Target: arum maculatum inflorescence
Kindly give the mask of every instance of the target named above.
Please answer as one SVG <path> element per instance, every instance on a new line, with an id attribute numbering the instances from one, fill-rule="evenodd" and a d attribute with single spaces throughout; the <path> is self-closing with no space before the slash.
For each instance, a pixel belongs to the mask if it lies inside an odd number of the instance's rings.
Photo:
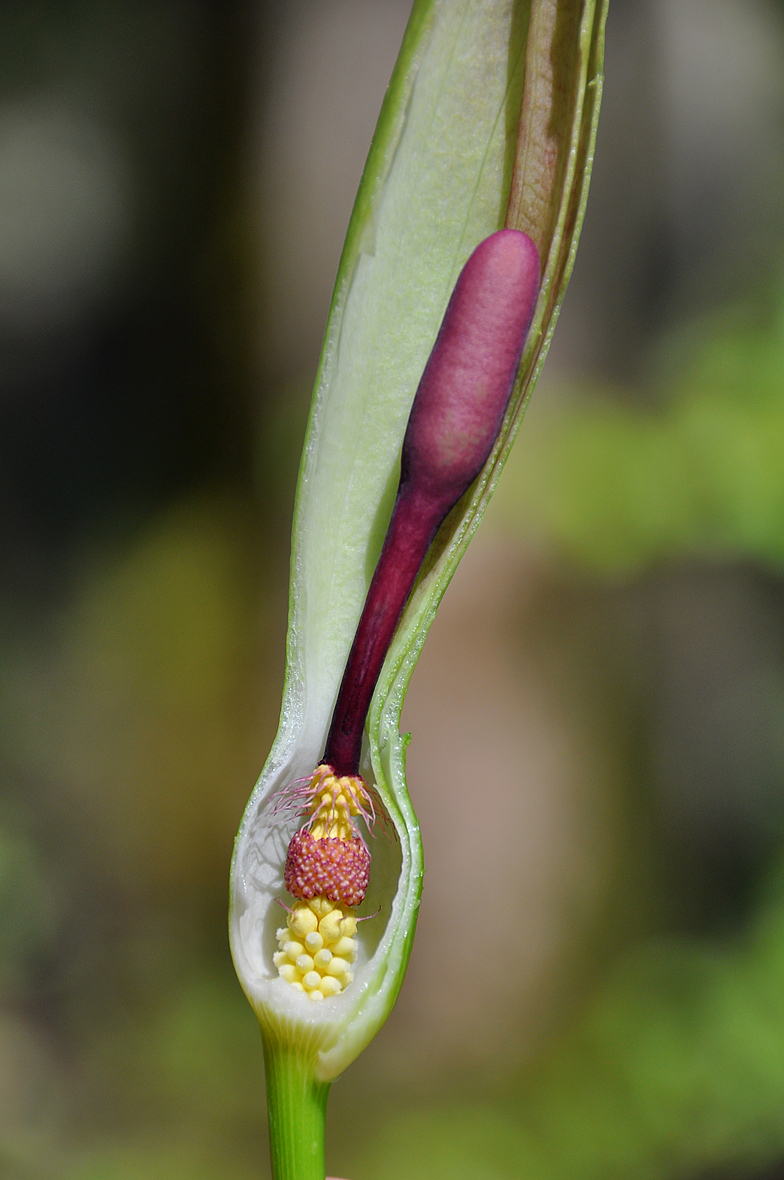
<path id="1" fill-rule="evenodd" d="M 315 387 L 295 502 L 285 685 L 278 734 L 244 814 L 232 863 L 230 937 L 237 974 L 261 1024 L 274 1180 L 324 1180 L 324 1113 L 330 1084 L 362 1051 L 387 1019 L 401 986 L 414 937 L 424 871 L 419 825 L 407 789 L 401 711 L 412 672 L 441 597 L 489 502 L 549 345 L 571 269 L 585 204 L 601 90 L 605 0 L 414 0 L 401 51 L 386 94 L 341 256 Z M 391 841 L 369 839 L 377 822 L 388 822 Z M 377 918 L 358 927 L 360 903 Z"/>
<path id="2" fill-rule="evenodd" d="M 289 842 L 284 874 L 285 886 L 298 903 L 277 935 L 279 949 L 274 960 L 281 977 L 319 1002 L 342 991 L 352 979 L 356 925 L 354 910 L 364 899 L 369 879 L 370 853 L 354 822 L 360 815 L 371 830 L 375 819 L 375 799 L 359 772 L 364 725 L 375 685 L 403 608 L 439 527 L 479 474 L 495 443 L 514 384 L 539 291 L 540 267 L 538 250 L 529 236 L 508 228 L 492 234 L 475 248 L 460 274 L 414 400 L 402 447 L 400 480 L 389 526 L 343 675 L 322 761 L 311 776 L 282 791 L 282 800 L 302 799 L 307 820 Z"/>

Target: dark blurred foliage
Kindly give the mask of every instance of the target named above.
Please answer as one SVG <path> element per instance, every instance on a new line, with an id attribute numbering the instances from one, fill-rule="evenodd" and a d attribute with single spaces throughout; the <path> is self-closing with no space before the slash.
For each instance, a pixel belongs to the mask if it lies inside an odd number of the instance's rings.
<path id="1" fill-rule="evenodd" d="M 0 243 L 0 450 L 4 739 L 0 869 L 3 1014 L 0 1080 L 3 1176 L 229 1176 L 263 1155 L 262 1083 L 254 1023 L 234 980 L 225 941 L 225 887 L 232 832 L 272 731 L 280 671 L 283 594 L 260 585 L 262 562 L 282 582 L 286 555 L 266 539 L 285 529 L 254 489 L 256 424 L 265 395 L 253 363 L 250 315 L 256 259 L 243 203 L 249 126 L 266 12 L 247 3 L 24 3 L 6 3 L 0 12 L 0 196 L 5 224 Z M 265 631 L 278 629 L 267 661 Z M 260 669 L 273 666 L 268 689 Z"/>
<path id="2" fill-rule="evenodd" d="M 207 3 L 5 4 L 0 14 L 8 237 L 17 236 L 4 250 L 2 444 L 4 583 L 23 598 L 55 590 L 74 542 L 103 525 L 115 533 L 118 519 L 137 524 L 162 500 L 210 480 L 247 489 L 252 463 L 253 398 L 249 369 L 248 281 L 251 247 L 238 205 L 253 68 L 251 52 L 263 19 L 256 5 Z M 24 239 L 38 232 L 36 248 Z"/>
<path id="3" fill-rule="evenodd" d="M 430 872 L 410 975 L 390 1024 L 332 1092 L 328 1137 L 330 1170 L 361 1177 L 772 1179 L 784 1160 L 784 579 L 784 299 L 784 31 L 781 4 L 759 0 L 612 0 L 606 99 L 584 242 L 555 345 L 498 496 L 434 626 L 407 704 L 410 779 L 421 814 Z M 0 628 L 0 772 L 0 1175 L 13 1180 L 240 1180 L 267 1173 L 261 1055 L 255 1022 L 234 978 L 225 938 L 226 882 L 233 832 L 274 733 L 283 671 L 288 532 L 299 448 L 332 276 L 367 144 L 406 18 L 406 0 L 4 4 L 0 10 Z"/>

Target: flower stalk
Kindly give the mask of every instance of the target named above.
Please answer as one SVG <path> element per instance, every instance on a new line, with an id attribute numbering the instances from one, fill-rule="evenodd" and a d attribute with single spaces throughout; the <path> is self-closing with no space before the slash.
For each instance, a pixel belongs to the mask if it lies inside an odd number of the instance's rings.
<path id="1" fill-rule="evenodd" d="M 406 738 L 398 730 L 403 697 L 436 607 L 484 511 L 546 352 L 571 268 L 587 191 L 601 82 L 604 0 L 417 0 L 377 128 L 340 263 L 308 430 L 295 510 L 287 674 L 279 733 L 239 829 L 232 869 L 231 945 L 238 976 L 260 1021 L 265 1049 L 273 1167 L 276 1180 L 323 1178 L 323 1116 L 329 1082 L 358 1055 L 386 1019 L 402 983 L 413 939 L 423 874 L 421 841 L 404 776 Z M 471 317 L 452 332 L 451 308 L 472 282 L 454 284 L 478 244 L 493 240 L 527 242 L 528 277 L 514 297 L 516 344 L 496 341 L 482 351 L 481 369 L 502 363 L 493 406 L 479 416 L 481 438 L 469 462 L 450 467 L 466 424 L 440 390 L 461 389 L 455 371 L 444 385 L 430 380 L 450 351 L 470 337 Z M 367 788 L 397 837 L 373 840 L 370 869 L 358 850 L 374 834 L 367 806 L 351 809 Z M 293 783 L 304 784 L 303 807 L 286 807 Z M 423 373 L 421 389 L 436 389 L 434 400 L 411 404 Z M 427 483 L 442 457 L 440 488 Z M 354 913 L 366 881 L 365 916 Z M 329 877 L 334 851 L 340 883 Z M 284 923 L 278 897 L 293 911 Z M 534 284 L 529 260 L 538 254 Z"/>
<path id="2" fill-rule="evenodd" d="M 306 1057 L 279 1042 L 265 1038 L 263 1042 L 269 1121 L 269 1133 L 272 1169 L 275 1180 L 325 1180 L 324 1153 L 325 1121 L 329 1083 L 316 1081 Z"/>

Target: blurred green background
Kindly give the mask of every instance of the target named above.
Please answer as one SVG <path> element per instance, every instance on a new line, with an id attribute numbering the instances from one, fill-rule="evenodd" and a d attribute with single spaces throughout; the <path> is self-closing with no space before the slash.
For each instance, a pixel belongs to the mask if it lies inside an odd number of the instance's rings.
<path id="1" fill-rule="evenodd" d="M 605 103 L 584 240 L 554 346 L 497 497 L 445 600 L 408 695 L 409 781 L 422 821 L 428 869 L 418 938 L 401 1000 L 378 1040 L 332 1089 L 328 1130 L 329 1171 L 353 1178 L 729 1180 L 784 1176 L 784 5 L 780 0 L 611 0 Z M 0 1177 L 16 1180 L 247 1180 L 268 1174 L 261 1051 L 255 1021 L 233 975 L 225 932 L 230 841 L 276 728 L 283 668 L 289 526 L 298 454 L 334 271 L 367 147 L 409 10 L 406 0 L 8 2 L 0 6 L 0 702 Z"/>

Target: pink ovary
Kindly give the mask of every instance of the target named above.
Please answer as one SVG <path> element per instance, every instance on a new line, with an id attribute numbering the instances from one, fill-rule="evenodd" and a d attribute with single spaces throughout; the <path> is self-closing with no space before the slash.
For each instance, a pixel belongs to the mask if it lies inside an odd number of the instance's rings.
<path id="1" fill-rule="evenodd" d="M 370 854 L 360 838 L 341 839 L 329 837 L 315 838 L 305 829 L 300 829 L 293 837 L 289 845 L 284 872 L 285 885 L 291 895 L 301 900 L 308 900 L 320 896 L 353 909 L 361 903 L 367 890 L 369 878 Z"/>

